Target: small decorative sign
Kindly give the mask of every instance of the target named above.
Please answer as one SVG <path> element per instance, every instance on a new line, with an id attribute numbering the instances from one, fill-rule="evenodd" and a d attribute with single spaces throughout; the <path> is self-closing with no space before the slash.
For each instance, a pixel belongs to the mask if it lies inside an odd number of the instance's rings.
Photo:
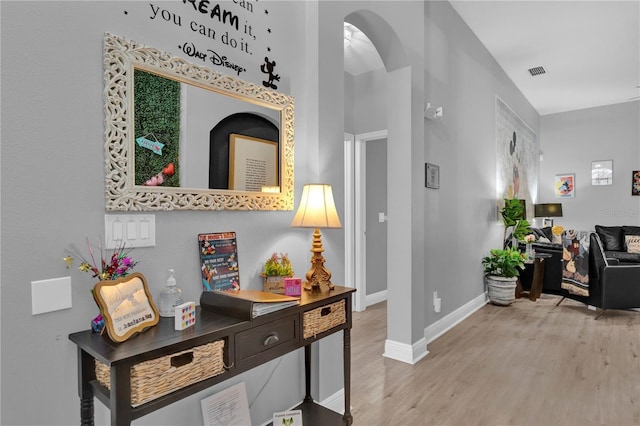
<path id="1" fill-rule="evenodd" d="M 235 232 L 223 232 L 219 233 L 199 234 L 198 240 L 200 255 L 200 263 L 202 279 L 203 291 L 210 291 L 214 290 L 221 291 L 237 290 L 240 289 L 240 284 L 238 260 L 238 255 Z"/>
<path id="2" fill-rule="evenodd" d="M 141 147 L 151 150 L 154 153 L 158 155 L 162 155 L 162 149 L 165 145 L 157 141 L 153 141 L 148 139 L 144 137 L 139 137 L 135 139 L 137 144 Z"/>
<path id="3" fill-rule="evenodd" d="M 187 302 L 182 304 L 175 307 L 174 325 L 174 329 L 179 331 L 195 325 L 196 321 L 196 306 L 194 302 Z"/>
<path id="4" fill-rule="evenodd" d="M 159 315 L 156 307 L 153 302 L 144 276 L 137 272 L 116 280 L 104 280 L 99 282 L 94 286 L 93 295 L 100 308 L 102 314 L 105 320 L 106 329 L 111 340 L 118 342 L 123 342 L 136 333 L 155 325 L 159 322 Z"/>
<path id="5" fill-rule="evenodd" d="M 302 414 L 302 410 L 289 410 L 291 411 L 279 412 L 274 413 L 273 418 L 272 424 L 280 426 L 280 425 L 287 426 L 303 426 Z"/>
<path id="6" fill-rule="evenodd" d="M 301 289 L 302 285 L 301 282 L 301 278 L 289 277 L 284 278 L 284 294 L 288 296 L 301 296 Z"/>

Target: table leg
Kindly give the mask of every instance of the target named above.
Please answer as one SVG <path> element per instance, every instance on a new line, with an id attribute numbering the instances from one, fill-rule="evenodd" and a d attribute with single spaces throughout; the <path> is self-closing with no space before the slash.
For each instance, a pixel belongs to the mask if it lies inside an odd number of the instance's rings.
<path id="1" fill-rule="evenodd" d="M 130 365 L 112 364 L 110 370 L 110 397 L 111 425 L 115 426 L 130 425 L 131 421 L 131 388 Z"/>
<path id="2" fill-rule="evenodd" d="M 347 425 L 351 425 L 353 422 L 353 418 L 350 412 L 350 386 L 351 364 L 351 344 L 350 331 L 349 327 L 344 329 L 343 354 L 344 394 L 345 406 L 343 417 Z"/>
<path id="3" fill-rule="evenodd" d="M 311 395 L 311 345 L 309 344 L 304 347 L 305 353 L 305 394 L 304 403 L 313 403 L 313 398 Z"/>
<path id="4" fill-rule="evenodd" d="M 95 379 L 95 363 L 94 358 L 78 347 L 77 357 L 78 355 L 78 391 L 80 399 L 80 404 L 81 426 L 94 426 L 94 398 L 92 389 L 90 383 L 90 381 Z"/>
<path id="5" fill-rule="evenodd" d="M 543 280 L 545 264 L 543 258 L 536 258 L 534 262 L 534 270 L 531 289 L 529 293 L 529 299 L 532 301 L 536 301 L 536 299 L 540 297 L 542 290 L 543 284 Z"/>

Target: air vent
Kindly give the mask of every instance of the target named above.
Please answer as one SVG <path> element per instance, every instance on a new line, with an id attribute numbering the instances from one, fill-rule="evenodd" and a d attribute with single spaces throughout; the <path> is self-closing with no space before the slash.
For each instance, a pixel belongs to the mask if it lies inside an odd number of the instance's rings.
<path id="1" fill-rule="evenodd" d="M 535 76 L 543 74 L 547 73 L 546 72 L 546 70 L 541 66 L 537 67 L 531 68 L 528 70 L 530 72 L 531 76 Z"/>

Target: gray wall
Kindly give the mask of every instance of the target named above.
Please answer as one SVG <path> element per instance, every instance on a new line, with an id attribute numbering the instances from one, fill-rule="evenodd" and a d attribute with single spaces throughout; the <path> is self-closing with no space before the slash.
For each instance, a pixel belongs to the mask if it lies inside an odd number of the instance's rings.
<path id="1" fill-rule="evenodd" d="M 440 165 L 440 189 L 423 189 L 425 216 L 425 293 L 426 325 L 431 324 L 484 292 L 480 260 L 491 248 L 500 246 L 502 224 L 496 220 L 496 184 L 495 97 L 498 96 L 535 131 L 539 134 L 539 116 L 452 8 L 448 2 L 425 2 L 425 101 L 444 108 L 444 117 L 436 121 L 424 120 L 425 138 L 425 151 L 424 162 Z M 442 299 L 442 312 L 434 313 L 432 306 L 432 295 L 435 290 Z"/>
<path id="2" fill-rule="evenodd" d="M 640 196 L 631 196 L 631 171 L 640 169 L 640 132 L 639 128 L 640 100 L 620 104 L 547 115 L 541 117 L 541 129 L 540 146 L 543 153 L 543 160 L 540 164 L 538 195 L 540 202 L 561 202 L 563 207 L 563 217 L 554 219 L 554 224 L 576 229 L 593 230 L 595 225 L 638 225 L 640 221 Z M 613 186 L 591 186 L 591 162 L 599 160 L 613 160 Z M 576 181 L 575 198 L 555 198 L 554 179 L 557 173 L 575 173 Z"/>
<path id="3" fill-rule="evenodd" d="M 573 116 L 549 118 L 541 130 L 539 117 L 447 2 L 273 2 L 268 2 L 275 30 L 273 44 L 282 78 L 281 90 L 296 97 L 295 146 L 296 202 L 303 183 L 320 180 L 332 184 L 340 215 L 344 210 L 343 133 L 345 129 L 345 83 L 341 60 L 343 53 L 342 26 L 347 14 L 367 8 L 386 21 L 385 27 L 367 19 L 375 36 L 390 28 L 397 39 L 377 40 L 384 48 L 399 40 L 400 48 L 385 50 L 382 56 L 389 68 L 389 89 L 385 101 L 386 125 L 389 129 L 389 183 L 391 247 L 388 256 L 402 265 L 389 289 L 390 337 L 409 345 L 419 340 L 425 328 L 484 292 L 479 259 L 500 242 L 502 226 L 495 218 L 495 95 L 499 96 L 539 135 L 546 158 L 541 168 L 541 182 L 566 168 L 550 165 L 550 150 L 589 124 L 572 125 Z M 66 335 L 86 328 L 97 310 L 88 290 L 94 284 L 88 275 L 63 267 L 64 247 L 103 234 L 104 207 L 102 37 L 106 30 L 177 53 L 176 42 L 197 37 L 187 29 L 151 20 L 149 2 L 3 2 L 2 7 L 2 155 L 1 294 L 2 424 L 77 424 L 79 413 L 76 382 L 76 352 Z M 195 239 L 196 233 L 235 230 L 238 234 L 242 286 L 258 288 L 260 263 L 274 251 L 288 251 L 299 275 L 308 269 L 310 233 L 288 227 L 294 212 L 157 212 L 157 247 L 134 250 L 154 295 L 158 293 L 166 280 L 166 268 L 171 264 L 187 300 L 198 300 L 200 290 Z M 138 420 L 137 424 L 201 424 L 199 399 L 242 380 L 246 382 L 249 401 L 255 399 L 259 389 L 269 383 L 251 409 L 255 424 L 267 420 L 273 411 L 292 407 L 302 396 L 301 353 L 296 353 L 248 373 Z M 602 139 L 590 143 L 624 143 L 614 156 L 615 192 L 626 198 L 625 173 L 630 173 L 638 159 L 637 103 L 625 106 L 624 126 L 608 126 L 620 115 L 612 113 L 602 125 Z M 73 308 L 32 317 L 29 281 L 70 275 L 73 281 Z M 314 349 L 320 360 L 314 366 L 314 394 L 320 401 L 341 389 L 341 336 L 334 336 Z M 344 281 L 344 230 L 328 230 L 323 235 L 326 261 L 336 283 Z M 440 190 L 424 189 L 424 165 L 426 161 L 440 165 Z M 595 151 L 574 166 L 579 186 L 592 160 L 608 159 L 607 151 Z M 435 122 L 423 119 L 424 102 L 444 107 L 444 118 Z M 631 211 L 629 218 L 636 222 L 637 201 L 610 199 L 611 208 Z M 152 2 L 181 12 L 187 19 L 202 19 L 181 2 Z M 588 208 L 596 211 L 592 218 L 581 218 L 585 226 L 607 218 L 594 201 Z M 441 314 L 432 313 L 431 294 L 437 290 L 444 300 Z M 108 424 L 107 409 L 96 403 L 97 424 Z M 566 214 L 577 218 L 578 204 L 569 206 Z M 258 83 L 262 77 L 256 70 L 248 77 Z M 255 56 L 245 60 L 258 66 L 262 58 Z M 578 187 L 575 202 L 579 203 L 585 188 Z M 581 139 L 574 138 L 574 151 L 582 149 Z M 262 16 L 250 15 L 246 18 L 261 23 Z M 239 7 L 229 0 L 224 6 Z M 625 216 L 616 222 L 630 223 Z"/>
<path id="4" fill-rule="evenodd" d="M 386 178 L 387 162 L 386 152 L 387 148 L 387 139 L 382 139 L 366 141 L 366 242 L 366 294 L 370 295 L 387 290 L 387 222 L 379 223 L 379 213 L 388 214 L 387 201 L 387 182 Z"/>
<path id="5" fill-rule="evenodd" d="M 108 31 L 179 55 L 178 44 L 189 40 L 205 46 L 209 43 L 187 28 L 190 20 L 213 23 L 181 2 L 152 2 L 183 16 L 183 27 L 150 19 L 151 9 L 149 2 L 2 2 L 2 156 L 1 160 L 2 228 L 1 310 L 2 362 L 2 424 L 67 425 L 79 423 L 75 346 L 66 338 L 69 333 L 86 329 L 98 311 L 89 291 L 96 281 L 88 274 L 63 266 L 64 249 L 72 243 L 82 246 L 86 236 L 95 241 L 104 232 L 103 73 L 102 51 L 103 35 Z M 310 230 L 289 228 L 294 212 L 156 212 L 156 247 L 135 249 L 133 254 L 141 263 L 135 268 L 146 276 L 153 296 L 157 296 L 166 281 L 167 267 L 173 267 L 186 300 L 198 301 L 201 289 L 196 238 L 198 232 L 237 231 L 242 286 L 259 289 L 261 263 L 274 251 L 289 252 L 297 274 L 304 274 L 309 266 Z M 285 410 L 300 400 L 303 394 L 303 355 L 300 351 L 285 357 L 278 366 L 277 360 L 138 420 L 135 424 L 162 425 L 202 425 L 200 399 L 241 381 L 245 381 L 254 423 L 261 423 L 269 419 L 274 410 Z M 307 103 L 318 98 L 305 95 L 308 82 L 304 68 L 305 14 L 303 2 L 269 2 L 274 30 L 272 47 L 282 78 L 280 89 L 296 98 L 296 206 L 304 183 L 308 182 L 306 134 L 310 107 Z M 35 316 L 31 315 L 30 281 L 72 276 L 72 308 Z M 243 56 L 236 52 L 233 57 L 256 66 L 251 75 L 258 85 L 262 78 L 258 68 L 265 55 Z M 96 402 L 96 424 L 108 424 L 108 412 L 100 402 Z M 254 14 L 245 18 L 259 22 L 263 15 Z M 226 1 L 226 8 L 238 11 L 239 6 Z M 264 390 L 256 400 L 259 389 L 268 382 Z M 269 382 L 269 375 L 277 367 L 277 371 Z M 207 46 L 221 51 L 216 43 Z"/>

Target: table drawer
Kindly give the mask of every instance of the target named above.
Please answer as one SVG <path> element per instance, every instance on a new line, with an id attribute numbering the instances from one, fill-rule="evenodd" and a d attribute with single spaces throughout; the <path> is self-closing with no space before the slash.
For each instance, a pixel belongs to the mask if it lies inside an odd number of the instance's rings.
<path id="1" fill-rule="evenodd" d="M 255 327 L 246 331 L 240 332 L 235 335 L 235 358 L 237 363 L 240 364 L 253 358 L 262 355 L 273 353 L 297 343 L 299 339 L 298 332 L 298 315 L 292 315 L 268 324 Z"/>
<path id="2" fill-rule="evenodd" d="M 304 340 L 316 336 L 316 335 L 340 325 L 344 324 L 346 322 L 345 299 L 340 300 L 340 301 L 311 310 L 303 313 L 303 334 Z"/>

